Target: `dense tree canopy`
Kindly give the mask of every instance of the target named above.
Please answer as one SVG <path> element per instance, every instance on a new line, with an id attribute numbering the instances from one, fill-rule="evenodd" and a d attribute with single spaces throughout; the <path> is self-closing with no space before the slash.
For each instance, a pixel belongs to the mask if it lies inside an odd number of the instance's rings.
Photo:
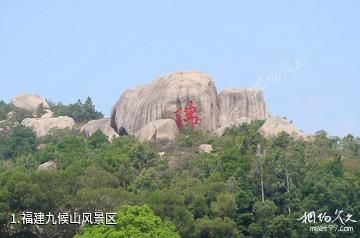
<path id="1" fill-rule="evenodd" d="M 77 122 L 86 122 L 92 120 L 103 118 L 103 114 L 95 109 L 95 105 L 93 104 L 92 100 L 89 96 L 83 103 L 80 99 L 76 103 L 68 104 L 70 105 L 65 105 L 61 103 L 55 104 L 50 102 L 50 106 L 52 111 L 54 112 L 54 116 L 68 116 L 72 118 Z"/>
<path id="2" fill-rule="evenodd" d="M 116 225 L 109 226 L 104 224 L 92 227 L 88 227 L 83 230 L 80 235 L 74 237 L 77 238 L 126 238 L 130 237 L 135 238 L 151 238 L 155 237 L 160 238 L 178 238 L 179 236 L 175 230 L 175 226 L 168 221 L 164 221 L 159 217 L 154 215 L 153 211 L 147 206 L 131 206 L 125 205 L 117 212 L 116 221 Z"/>
<path id="3" fill-rule="evenodd" d="M 263 122 L 253 122 L 227 131 L 224 137 L 218 138 L 206 133 L 195 131 L 182 131 L 175 144 L 167 149 L 165 156 L 159 156 L 155 144 L 141 143 L 131 136 L 124 136 L 114 139 L 111 144 L 101 132 L 97 132 L 87 139 L 76 133 L 62 130 L 38 141 L 31 130 L 21 127 L 15 127 L 0 137 L 0 237 L 19 237 L 23 234 L 36 237 L 160 237 L 215 238 L 246 237 L 356 237 L 360 228 L 358 223 L 347 223 L 354 228 L 354 232 L 314 232 L 309 230 L 309 224 L 302 224 L 299 219 L 307 212 L 334 214 L 339 209 L 351 214 L 354 220 L 360 220 L 360 174 L 359 139 L 351 135 L 344 138 L 330 137 L 322 130 L 310 141 L 295 141 L 286 133 L 272 139 L 265 139 L 257 131 Z M 23 211 L 51 213 L 72 212 L 118 211 L 115 226 L 96 225 L 83 227 L 76 225 L 43 225 L 38 230 L 35 226 L 18 224 L 10 225 L 11 214 L 16 214 L 18 219 Z M 38 172 L 37 167 L 46 161 L 56 161 L 59 170 L 50 172 Z M 209 142 L 215 150 L 210 154 L 198 153 L 198 145 Z"/>

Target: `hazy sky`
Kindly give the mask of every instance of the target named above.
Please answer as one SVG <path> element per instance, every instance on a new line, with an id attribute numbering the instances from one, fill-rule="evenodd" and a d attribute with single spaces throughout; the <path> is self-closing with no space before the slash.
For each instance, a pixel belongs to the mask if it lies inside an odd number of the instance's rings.
<path id="1" fill-rule="evenodd" d="M 207 72 L 216 83 L 218 90 L 228 87 L 263 87 L 268 109 L 274 115 L 282 115 L 294 121 L 295 125 L 309 134 L 324 128 L 329 134 L 342 136 L 350 132 L 360 137 L 360 93 L 360 0 L 337 0 L 265 1 L 201 1 L 197 0 L 177 1 L 94 1 L 84 0 L 40 1 L 0 0 L 0 99 L 7 101 L 20 92 L 36 93 L 52 100 L 68 103 L 91 96 L 94 102 L 101 111 L 109 115 L 112 106 L 127 88 L 147 83 L 159 76 L 180 70 L 195 70 Z"/>

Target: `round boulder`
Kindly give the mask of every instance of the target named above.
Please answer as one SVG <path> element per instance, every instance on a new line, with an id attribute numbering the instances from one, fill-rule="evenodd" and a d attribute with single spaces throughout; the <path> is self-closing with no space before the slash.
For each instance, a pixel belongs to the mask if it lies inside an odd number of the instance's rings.
<path id="1" fill-rule="evenodd" d="M 284 132 L 288 134 L 294 138 L 294 139 L 301 140 L 308 140 L 309 136 L 307 135 L 302 131 L 298 129 L 291 123 L 284 118 L 280 117 L 272 117 L 268 119 L 267 119 L 260 129 L 259 130 L 260 133 L 266 138 L 270 138 L 275 137 L 281 133 Z"/>
<path id="2" fill-rule="evenodd" d="M 42 104 L 43 107 L 45 108 L 49 108 L 49 105 L 46 100 L 41 97 L 37 95 L 24 94 L 20 94 L 12 98 L 11 102 L 15 107 L 29 111 L 33 113 L 35 113 L 38 107 Z"/>
<path id="3" fill-rule="evenodd" d="M 170 119 L 162 119 L 151 122 L 144 126 L 137 135 L 137 137 L 140 141 L 144 142 L 145 141 L 157 141 L 161 140 L 170 141 L 175 141 L 176 137 L 176 136 L 179 132 L 176 124 L 174 120 Z"/>
<path id="4" fill-rule="evenodd" d="M 47 162 L 46 162 L 40 165 L 37 169 L 37 171 L 56 171 L 58 167 L 56 162 L 54 161 L 49 161 Z"/>
<path id="5" fill-rule="evenodd" d="M 116 132 L 110 125 L 110 119 L 106 118 L 103 119 L 95 120 L 90 121 L 81 128 L 80 132 L 84 134 L 86 136 L 84 137 L 89 137 L 97 131 L 99 130 L 108 137 L 109 140 L 112 140 L 114 138 L 119 137 L 119 136 Z"/>

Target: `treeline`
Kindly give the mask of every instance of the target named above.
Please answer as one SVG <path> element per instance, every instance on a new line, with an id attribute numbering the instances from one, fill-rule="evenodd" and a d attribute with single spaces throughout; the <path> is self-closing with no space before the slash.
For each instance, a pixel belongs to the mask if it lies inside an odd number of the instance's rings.
<path id="1" fill-rule="evenodd" d="M 88 98 L 83 102 L 79 99 L 76 103 L 73 103 L 66 105 L 62 103 L 56 103 L 48 101 L 50 108 L 45 108 L 43 104 L 39 105 L 34 113 L 27 111 L 23 109 L 17 108 L 10 103 L 9 104 L 1 100 L 0 103 L 0 121 L 7 120 L 11 123 L 16 122 L 20 122 L 26 118 L 40 117 L 47 112 L 47 109 L 53 112 L 53 117 L 64 116 L 68 116 L 74 119 L 78 123 L 89 122 L 87 121 L 103 118 L 104 115 L 99 111 L 97 111 L 90 97 L 86 97 Z"/>
<path id="2" fill-rule="evenodd" d="M 63 103 L 54 103 L 50 102 L 49 104 L 50 106 L 50 110 L 54 112 L 54 116 L 68 116 L 72 118 L 78 123 L 85 122 L 89 122 L 87 121 L 103 118 L 104 115 L 100 112 L 96 110 L 91 98 L 87 96 L 87 99 L 83 102 L 79 99 L 76 103 L 72 103 L 68 105 L 64 105 Z"/>
<path id="3" fill-rule="evenodd" d="M 156 149 L 157 145 L 141 143 L 129 135 L 114 139 L 111 144 L 100 131 L 86 139 L 79 135 L 59 132 L 38 141 L 30 129 L 16 127 L 0 138 L 0 237 L 29 237 L 74 237 L 103 237 L 107 233 L 111 237 L 128 237 L 132 235 L 154 234 L 158 237 L 218 238 L 243 237 L 358 237 L 359 223 L 348 223 L 356 231 L 342 233 L 326 231 L 315 233 L 309 231 L 309 224 L 302 224 L 300 218 L 307 212 L 326 213 L 333 217 L 337 209 L 353 215 L 352 219 L 360 219 L 360 140 L 350 135 L 344 138 L 330 137 L 322 130 L 310 142 L 295 141 L 288 135 L 282 134 L 273 139 L 267 140 L 256 131 L 263 123 L 259 121 L 228 130 L 223 138 L 218 138 L 209 134 L 190 130 L 179 135 L 174 146 L 166 150 L 165 156 L 160 156 Z M 119 211 L 118 219 L 120 226 L 89 226 L 82 230 L 77 225 L 46 225 L 37 230 L 33 226 L 9 225 L 11 214 L 19 215 L 23 211 L 42 212 L 55 214 L 66 211 L 88 212 L 101 211 L 108 212 Z M 58 164 L 58 170 L 50 172 L 36 172 L 38 165 L 51 160 Z M 198 146 L 205 143 L 213 145 L 214 151 L 210 154 L 198 152 Z M 139 223 L 149 230 L 139 230 Z M 147 220 L 157 221 L 148 225 Z M 123 227 L 129 227 L 126 234 Z"/>

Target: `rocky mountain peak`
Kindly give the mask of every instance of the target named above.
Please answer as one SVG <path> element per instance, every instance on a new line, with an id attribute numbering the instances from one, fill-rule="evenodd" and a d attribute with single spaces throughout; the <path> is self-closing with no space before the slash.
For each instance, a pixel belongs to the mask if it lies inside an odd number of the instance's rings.
<path id="1" fill-rule="evenodd" d="M 150 122 L 162 119 L 175 119 L 175 113 L 179 107 L 185 108 L 190 101 L 193 101 L 197 109 L 196 113 L 203 120 L 199 124 L 199 128 L 210 131 L 216 129 L 218 125 L 218 115 L 219 111 L 217 103 L 217 93 L 215 85 L 208 75 L 198 72 L 178 72 L 157 79 L 148 85 L 143 86 L 127 91 L 123 94 L 115 105 L 112 112 L 112 124 L 119 133 L 126 132 L 130 134 L 135 134 L 141 130 L 141 128 Z"/>
<path id="2" fill-rule="evenodd" d="M 270 116 L 266 110 L 265 102 L 261 91 L 256 89 L 225 89 L 218 96 L 214 81 L 206 73 L 192 71 L 186 72 L 176 72 L 157 79 L 150 84 L 125 91 L 113 108 L 111 119 L 111 124 L 118 133 L 123 133 L 136 134 L 142 127 L 151 122 L 161 119 L 172 119 L 176 120 L 176 113 L 179 108 L 183 109 L 187 107 L 190 101 L 196 108 L 196 115 L 199 119 L 198 128 L 207 131 L 214 131 L 218 128 L 230 125 L 235 121 L 241 118 L 248 118 L 256 120 L 264 120 Z"/>

